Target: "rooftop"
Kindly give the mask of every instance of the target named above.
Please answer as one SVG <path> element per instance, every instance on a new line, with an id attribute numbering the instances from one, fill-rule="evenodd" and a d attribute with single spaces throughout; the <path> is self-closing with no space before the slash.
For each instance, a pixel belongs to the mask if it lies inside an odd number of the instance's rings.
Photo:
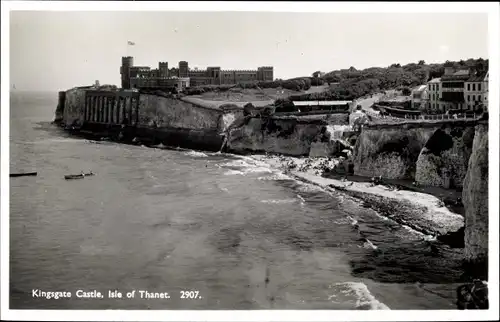
<path id="1" fill-rule="evenodd" d="M 486 75 L 487 77 L 488 72 L 482 72 L 471 76 L 467 81 L 470 82 L 478 82 L 486 80 Z"/>
<path id="2" fill-rule="evenodd" d="M 452 74 L 448 75 L 443 75 L 441 79 L 443 81 L 461 80 L 465 80 L 469 78 L 470 74 L 471 74 L 469 70 L 465 69 L 461 69 L 463 70 L 459 70 Z"/>
<path id="3" fill-rule="evenodd" d="M 420 85 L 416 87 L 413 90 L 413 92 L 420 92 L 424 91 L 427 87 L 427 85 Z"/>
<path id="4" fill-rule="evenodd" d="M 292 103 L 296 106 L 321 106 L 340 105 L 344 105 L 352 103 L 352 101 L 295 101 Z"/>

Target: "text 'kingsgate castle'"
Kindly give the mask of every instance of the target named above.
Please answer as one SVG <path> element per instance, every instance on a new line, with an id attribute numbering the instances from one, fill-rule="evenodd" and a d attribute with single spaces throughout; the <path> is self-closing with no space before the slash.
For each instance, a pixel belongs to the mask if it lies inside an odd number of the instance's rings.
<path id="1" fill-rule="evenodd" d="M 207 67 L 207 70 L 190 69 L 187 61 L 180 61 L 177 68 L 175 67 L 169 69 L 168 62 L 159 62 L 157 69 L 152 69 L 147 66 L 134 66 L 134 60 L 132 56 L 122 57 L 122 64 L 120 69 L 121 77 L 121 87 L 125 89 L 138 88 L 150 88 L 167 89 L 174 88 L 183 89 L 191 86 L 208 85 L 228 85 L 242 83 L 250 83 L 258 81 L 274 81 L 273 66 L 265 66 L 259 67 L 255 70 L 222 70 L 221 67 Z"/>

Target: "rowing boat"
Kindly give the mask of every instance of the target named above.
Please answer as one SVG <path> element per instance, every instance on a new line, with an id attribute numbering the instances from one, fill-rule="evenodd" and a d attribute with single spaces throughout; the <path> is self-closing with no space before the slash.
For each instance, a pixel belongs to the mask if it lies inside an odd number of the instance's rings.
<path id="1" fill-rule="evenodd" d="M 66 175 L 63 177 L 67 180 L 82 179 L 87 176 L 92 176 L 95 174 L 91 172 L 86 174 L 84 173 L 73 175 Z"/>
<path id="2" fill-rule="evenodd" d="M 26 173 L 12 173 L 11 172 L 10 177 L 14 177 L 29 176 L 37 176 L 37 172 L 30 172 Z"/>

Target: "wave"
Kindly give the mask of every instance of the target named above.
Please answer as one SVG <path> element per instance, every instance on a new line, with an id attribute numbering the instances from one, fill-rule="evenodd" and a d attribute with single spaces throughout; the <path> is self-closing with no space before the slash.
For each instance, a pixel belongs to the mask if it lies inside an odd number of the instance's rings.
<path id="1" fill-rule="evenodd" d="M 366 238 L 364 243 L 363 246 L 364 248 L 371 249 L 375 250 L 379 248 L 378 247 L 372 243 L 369 239 Z"/>
<path id="2" fill-rule="evenodd" d="M 332 296 L 331 294 L 328 299 L 331 300 L 340 297 L 345 301 L 346 300 L 349 302 L 354 302 L 356 309 L 381 310 L 391 310 L 388 306 L 381 302 L 376 299 L 370 292 L 365 284 L 360 282 L 345 282 L 341 283 L 337 283 L 328 287 L 335 292 Z"/>
<path id="3" fill-rule="evenodd" d="M 223 167 L 234 168 L 238 168 L 236 169 L 232 169 L 232 171 L 224 173 L 227 174 L 242 174 L 244 175 L 250 173 L 273 173 L 273 171 L 269 166 L 264 164 L 250 163 L 243 160 L 234 160 L 221 165 Z"/>
<path id="4" fill-rule="evenodd" d="M 241 171 L 235 170 L 230 170 L 226 172 L 225 171 L 224 175 L 243 175 L 245 174 Z"/>
<path id="5" fill-rule="evenodd" d="M 277 181 L 294 180 L 292 178 L 280 172 L 270 176 L 259 177 L 258 180 L 269 181 Z"/>
<path id="6" fill-rule="evenodd" d="M 282 200 L 275 199 L 272 199 L 268 200 L 261 200 L 262 203 L 279 204 L 293 203 L 296 202 L 296 199 L 280 199 Z"/>
<path id="7" fill-rule="evenodd" d="M 193 157 L 208 157 L 208 155 L 202 152 L 200 152 L 192 150 L 193 151 L 190 151 L 183 154 Z"/>
<path id="8" fill-rule="evenodd" d="M 347 219 L 351 222 L 349 223 L 353 226 L 356 226 L 358 224 L 358 220 L 357 220 L 349 215 L 348 214 Z"/>
<path id="9" fill-rule="evenodd" d="M 167 148 L 167 146 L 161 143 L 157 145 L 153 145 L 152 147 L 158 149 L 163 149 Z"/>
<path id="10" fill-rule="evenodd" d="M 62 138 L 58 139 L 46 139 L 38 141 L 23 141 L 13 140 L 11 144 L 35 144 L 33 145 L 39 144 L 43 144 L 62 143 L 71 143 L 82 142 L 82 140 L 81 139 L 73 138 Z"/>

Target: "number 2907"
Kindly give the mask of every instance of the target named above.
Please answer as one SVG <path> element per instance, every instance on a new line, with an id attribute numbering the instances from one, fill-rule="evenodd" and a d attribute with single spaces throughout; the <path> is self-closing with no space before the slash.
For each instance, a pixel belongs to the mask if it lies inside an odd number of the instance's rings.
<path id="1" fill-rule="evenodd" d="M 199 295 L 199 291 L 180 291 L 180 298 L 183 299 L 193 299 L 202 298 Z"/>

